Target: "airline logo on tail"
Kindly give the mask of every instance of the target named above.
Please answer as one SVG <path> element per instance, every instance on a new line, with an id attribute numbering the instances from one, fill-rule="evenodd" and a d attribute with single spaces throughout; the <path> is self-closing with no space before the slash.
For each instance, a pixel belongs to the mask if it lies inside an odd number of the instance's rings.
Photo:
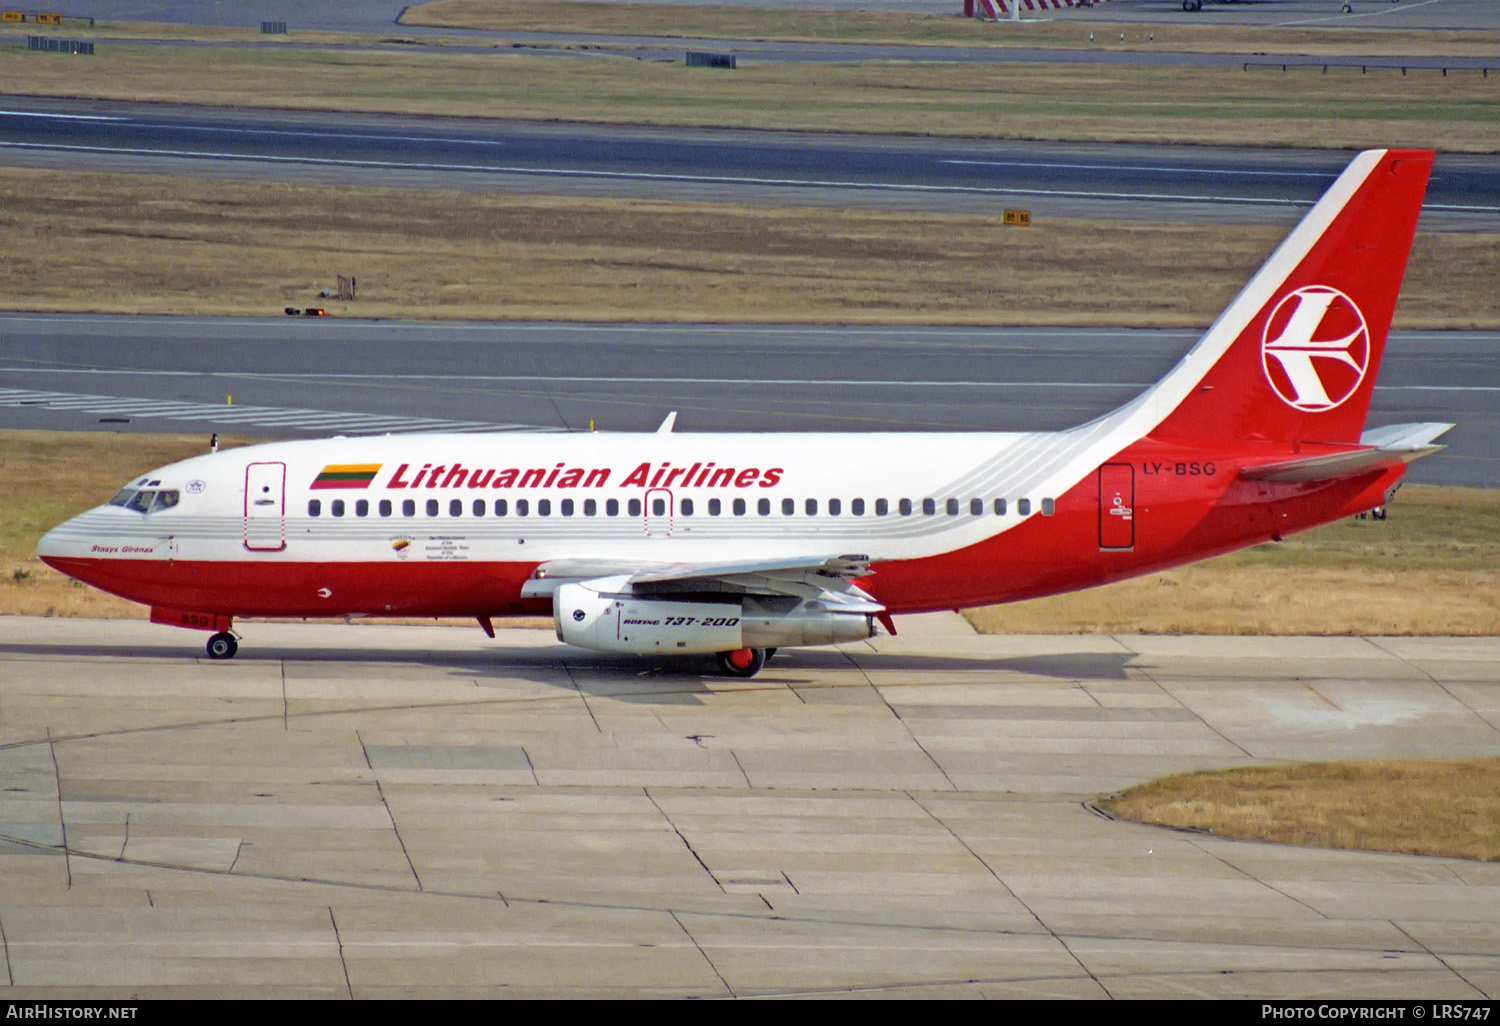
<path id="1" fill-rule="evenodd" d="M 1265 376 L 1278 396 L 1291 407 L 1307 412 L 1320 412 L 1337 408 L 1354 394 L 1364 377 L 1370 360 L 1370 339 L 1365 317 L 1353 301 L 1345 293 L 1328 286 L 1314 285 L 1296 289 L 1278 302 L 1266 324 L 1262 347 L 1262 360 Z"/>

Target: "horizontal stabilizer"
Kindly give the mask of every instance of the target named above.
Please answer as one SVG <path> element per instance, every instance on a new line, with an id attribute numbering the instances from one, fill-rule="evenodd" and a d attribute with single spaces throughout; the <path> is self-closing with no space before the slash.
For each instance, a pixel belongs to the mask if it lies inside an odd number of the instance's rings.
<path id="1" fill-rule="evenodd" d="M 1453 424 L 1439 423 L 1420 423 L 1381 427 L 1364 432 L 1360 439 L 1362 448 L 1308 456 L 1266 464 L 1241 468 L 1239 473 L 1242 478 L 1253 480 L 1297 483 L 1319 481 L 1354 476 L 1397 461 L 1408 463 L 1441 450 L 1444 446 L 1432 444 L 1433 440 L 1451 428 Z"/>
<path id="2" fill-rule="evenodd" d="M 1403 448 L 1416 448 L 1429 447 L 1435 439 L 1455 426 L 1451 423 L 1428 422 L 1422 423 L 1390 425 L 1366 430 L 1361 435 L 1360 444 L 1394 451 Z"/>

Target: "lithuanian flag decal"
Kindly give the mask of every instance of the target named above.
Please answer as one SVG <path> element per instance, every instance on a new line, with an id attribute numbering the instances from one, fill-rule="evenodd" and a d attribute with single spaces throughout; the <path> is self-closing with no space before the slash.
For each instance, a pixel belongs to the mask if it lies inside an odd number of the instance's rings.
<path id="1" fill-rule="evenodd" d="M 333 489 L 364 489 L 369 487 L 382 465 L 378 464 L 354 464 L 350 465 L 327 465 L 310 486 L 312 490 Z"/>

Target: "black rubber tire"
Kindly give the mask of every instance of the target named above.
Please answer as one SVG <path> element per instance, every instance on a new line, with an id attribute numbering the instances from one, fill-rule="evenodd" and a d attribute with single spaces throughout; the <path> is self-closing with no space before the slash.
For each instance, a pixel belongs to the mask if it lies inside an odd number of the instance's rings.
<path id="1" fill-rule="evenodd" d="M 237 651 L 237 642 L 233 636 L 226 632 L 219 632 L 210 637 L 206 646 L 209 657 L 216 660 L 228 659 L 233 658 Z"/>
<path id="2" fill-rule="evenodd" d="M 724 675 L 739 678 L 749 678 L 755 676 L 763 667 L 766 661 L 766 650 L 762 649 L 735 650 L 738 651 L 747 651 L 751 654 L 748 664 L 741 666 L 736 666 L 730 659 L 736 652 L 724 652 L 716 653 L 716 659 L 720 670 Z"/>

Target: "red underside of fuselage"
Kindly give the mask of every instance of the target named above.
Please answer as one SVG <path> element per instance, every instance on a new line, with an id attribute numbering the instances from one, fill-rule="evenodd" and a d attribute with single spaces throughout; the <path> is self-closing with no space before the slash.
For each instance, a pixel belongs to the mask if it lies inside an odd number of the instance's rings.
<path id="1" fill-rule="evenodd" d="M 1174 566 L 1273 539 L 1362 512 L 1382 503 L 1405 469 L 1397 463 L 1357 477 L 1306 484 L 1269 484 L 1238 479 L 1226 468 L 1227 485 L 1207 478 L 1184 482 L 1171 476 L 1138 475 L 1135 492 L 1135 538 L 1130 550 L 1101 550 L 1098 478 L 1094 475 L 1059 499 L 1053 516 L 1034 516 L 1014 528 L 958 550 L 923 558 L 875 563 L 859 585 L 895 614 L 968 607 L 1033 598 L 1102 584 Z M 47 557 L 46 562 L 60 571 L 102 589 L 151 606 L 233 616 L 335 617 L 343 615 L 485 617 L 551 614 L 551 599 L 522 599 L 520 592 L 537 562 L 296 562 L 261 560 L 249 553 L 234 561 L 153 560 Z"/>

